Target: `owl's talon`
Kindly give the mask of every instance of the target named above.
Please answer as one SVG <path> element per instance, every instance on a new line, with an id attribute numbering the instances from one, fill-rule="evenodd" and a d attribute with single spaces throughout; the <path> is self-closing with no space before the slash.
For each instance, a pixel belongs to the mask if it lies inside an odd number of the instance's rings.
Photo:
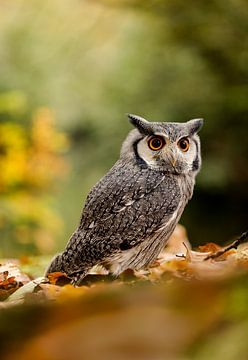
<path id="1" fill-rule="evenodd" d="M 80 287 L 82 284 L 82 282 L 85 277 L 86 273 L 84 272 L 81 272 L 74 274 L 70 276 L 72 278 L 71 283 L 74 287 Z"/>

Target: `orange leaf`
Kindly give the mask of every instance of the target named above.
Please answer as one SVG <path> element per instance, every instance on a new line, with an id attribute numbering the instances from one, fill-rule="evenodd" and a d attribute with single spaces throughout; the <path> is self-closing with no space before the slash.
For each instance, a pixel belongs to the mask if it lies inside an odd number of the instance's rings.
<path id="1" fill-rule="evenodd" d="M 198 248 L 200 252 L 208 252 L 213 253 L 221 249 L 222 247 L 212 242 L 210 242 L 204 245 L 199 246 Z"/>
<path id="2" fill-rule="evenodd" d="M 49 280 L 50 284 L 55 285 L 63 285 L 68 284 L 72 281 L 71 280 L 65 273 L 59 272 L 52 272 L 54 273 L 49 273 L 47 276 Z"/>

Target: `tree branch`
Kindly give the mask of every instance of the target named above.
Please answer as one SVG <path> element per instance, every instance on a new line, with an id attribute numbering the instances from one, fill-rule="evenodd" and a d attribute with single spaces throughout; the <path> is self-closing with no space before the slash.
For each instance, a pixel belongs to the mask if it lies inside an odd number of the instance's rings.
<path id="1" fill-rule="evenodd" d="M 229 245 L 224 248 L 217 251 L 207 256 L 204 260 L 215 259 L 220 256 L 224 254 L 226 252 L 232 249 L 237 249 L 237 248 L 248 236 L 248 231 L 246 231 L 243 233 L 235 240 Z"/>

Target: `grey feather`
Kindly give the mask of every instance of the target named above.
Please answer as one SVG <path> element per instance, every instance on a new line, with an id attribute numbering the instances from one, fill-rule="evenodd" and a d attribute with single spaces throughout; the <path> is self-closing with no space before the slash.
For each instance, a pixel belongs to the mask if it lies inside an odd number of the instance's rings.
<path id="1" fill-rule="evenodd" d="M 147 135 L 151 135 L 153 133 L 151 125 L 148 121 L 141 117 L 137 115 L 131 114 L 127 114 L 131 123 L 139 130 L 141 134 Z"/>

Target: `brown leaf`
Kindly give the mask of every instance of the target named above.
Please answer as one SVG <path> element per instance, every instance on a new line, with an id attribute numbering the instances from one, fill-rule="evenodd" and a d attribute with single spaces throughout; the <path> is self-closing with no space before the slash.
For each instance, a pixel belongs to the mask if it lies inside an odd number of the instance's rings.
<path id="1" fill-rule="evenodd" d="M 16 290 L 21 286 L 23 285 L 22 283 L 18 283 L 15 279 L 15 277 L 8 277 L 8 272 L 5 272 L 0 274 L 0 300 L 4 300 Z"/>
<path id="2" fill-rule="evenodd" d="M 58 272 L 52 272 L 54 273 L 49 273 L 47 276 L 49 280 L 50 284 L 55 285 L 62 286 L 70 283 L 71 281 L 71 280 L 67 275 L 66 273 Z"/>
<path id="3" fill-rule="evenodd" d="M 43 293 L 47 299 L 51 300 L 55 300 L 59 295 L 61 291 L 62 288 L 60 286 L 52 284 L 41 284 L 39 285 L 43 292 Z"/>
<path id="4" fill-rule="evenodd" d="M 23 274 L 18 267 L 16 263 L 15 263 L 8 262 L 0 266 L 0 301 L 2 301 L 6 299 L 19 288 L 25 283 L 26 283 L 30 280 L 27 275 Z"/>
<path id="5" fill-rule="evenodd" d="M 206 252 L 213 253 L 221 249 L 222 247 L 217 244 L 213 243 L 214 242 L 210 242 L 204 245 L 199 246 L 198 248 L 200 252 Z"/>
<path id="6" fill-rule="evenodd" d="M 3 264 L 0 265 L 0 274 L 6 274 L 2 276 L 15 277 L 16 281 L 20 282 L 24 284 L 28 283 L 30 280 L 30 278 L 20 270 L 19 265 L 18 267 L 19 262 L 15 260 L 10 260 L 12 261 L 7 261 Z M 0 275 L 0 282 L 1 280 L 2 279 Z"/>

